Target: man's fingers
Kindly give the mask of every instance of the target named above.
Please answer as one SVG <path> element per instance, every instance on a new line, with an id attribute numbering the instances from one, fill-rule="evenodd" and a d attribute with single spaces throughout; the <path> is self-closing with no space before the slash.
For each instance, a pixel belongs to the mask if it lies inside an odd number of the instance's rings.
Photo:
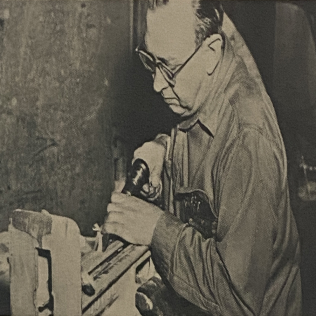
<path id="1" fill-rule="evenodd" d="M 145 151 L 143 148 L 145 145 L 146 143 L 142 145 L 144 146 L 137 148 L 134 152 L 134 157 L 132 161 L 132 163 L 138 158 L 139 158 L 144 154 L 142 153 L 146 153 L 146 149 Z"/>
<path id="2" fill-rule="evenodd" d="M 111 196 L 111 202 L 114 203 L 121 203 L 125 201 L 129 198 L 129 196 L 125 194 L 117 192 L 113 192 Z"/>
<path id="3" fill-rule="evenodd" d="M 127 226 L 129 225 L 134 216 L 134 209 L 131 209 L 127 207 L 125 207 L 119 204 L 111 203 L 110 203 L 107 208 L 107 215 L 105 221 L 108 222 L 115 222 L 120 223 Z"/>
<path id="4" fill-rule="evenodd" d="M 149 193 L 150 191 L 150 187 L 148 183 L 147 183 L 143 185 L 142 190 L 145 195 Z"/>
<path id="5" fill-rule="evenodd" d="M 111 234 L 119 236 L 127 241 L 131 243 L 135 243 L 133 239 L 132 237 L 131 239 L 131 233 L 128 226 L 124 225 L 120 223 L 114 222 L 107 222 L 105 223 L 104 223 L 102 232 L 104 233 Z"/>
<path id="6" fill-rule="evenodd" d="M 108 211 L 115 211 L 127 213 L 129 214 L 134 212 L 139 211 L 139 203 L 145 203 L 145 202 L 133 196 L 131 196 L 121 193 L 114 193 L 113 192 L 111 200 L 113 202 L 108 205 Z"/>
<path id="7" fill-rule="evenodd" d="M 108 203 L 107 209 L 108 217 L 110 213 L 115 212 L 120 213 L 124 212 L 124 209 L 122 207 L 115 203 L 110 203 L 109 205 Z"/>
<path id="8" fill-rule="evenodd" d="M 124 231 L 126 231 L 125 227 L 126 226 L 122 224 L 117 222 L 107 222 L 109 221 L 105 222 L 102 228 L 102 232 L 105 233 L 117 235 L 123 237 Z"/>
<path id="9" fill-rule="evenodd" d="M 107 214 L 106 222 L 113 222 L 124 223 L 123 219 L 124 219 L 125 215 L 124 217 L 123 212 L 119 212 L 112 210 L 109 212 L 108 210 L 108 216 Z"/>
<path id="10" fill-rule="evenodd" d="M 126 230 L 128 226 L 130 221 L 128 217 L 125 216 L 123 212 L 119 212 L 111 210 L 112 211 L 108 212 L 105 222 L 102 229 L 102 232 L 110 233 L 114 233 L 116 234 L 117 233 L 112 230 L 114 229 L 120 229 L 120 233 L 122 230 Z"/>
<path id="11" fill-rule="evenodd" d="M 151 175 L 150 176 L 150 180 L 152 187 L 157 188 L 159 187 L 161 179 L 161 175 L 162 169 L 157 167 L 158 166 L 155 166 L 152 171 Z"/>
<path id="12" fill-rule="evenodd" d="M 141 191 L 141 194 L 146 197 L 151 197 L 156 194 L 157 189 L 154 187 L 148 184 L 144 185 Z"/>

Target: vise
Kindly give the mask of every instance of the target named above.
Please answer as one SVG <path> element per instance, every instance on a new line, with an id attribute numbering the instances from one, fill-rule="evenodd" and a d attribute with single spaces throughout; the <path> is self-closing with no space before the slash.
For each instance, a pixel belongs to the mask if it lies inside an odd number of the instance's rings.
<path id="1" fill-rule="evenodd" d="M 12 214 L 9 227 L 10 241 L 10 279 L 11 311 L 13 316 L 36 316 L 78 316 L 82 315 L 101 316 L 136 316 L 140 314 L 135 306 L 135 294 L 138 288 L 155 274 L 148 247 L 128 244 L 118 240 L 112 242 L 104 252 L 92 249 L 84 253 L 80 250 L 91 244 L 91 240 L 81 236 L 77 224 L 69 218 L 53 215 L 46 212 L 41 213 L 23 210 L 15 210 Z M 86 294 L 82 289 L 88 283 L 93 289 L 93 293 Z"/>

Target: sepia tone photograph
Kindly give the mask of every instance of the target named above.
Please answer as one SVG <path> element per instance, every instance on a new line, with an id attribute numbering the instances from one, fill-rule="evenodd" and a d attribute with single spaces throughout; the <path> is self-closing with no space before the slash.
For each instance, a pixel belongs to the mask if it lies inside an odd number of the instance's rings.
<path id="1" fill-rule="evenodd" d="M 0 316 L 316 316 L 316 1 L 208 0 L 0 0 Z"/>

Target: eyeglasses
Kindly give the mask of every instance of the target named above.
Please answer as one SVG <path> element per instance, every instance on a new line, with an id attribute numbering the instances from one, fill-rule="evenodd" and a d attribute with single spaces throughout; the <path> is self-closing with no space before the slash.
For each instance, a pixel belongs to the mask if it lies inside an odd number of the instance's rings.
<path id="1" fill-rule="evenodd" d="M 176 83 L 175 78 L 176 76 L 193 57 L 197 52 L 202 45 L 201 43 L 195 50 L 186 60 L 179 68 L 174 71 L 173 71 L 161 60 L 152 54 L 140 48 L 142 46 L 137 47 L 135 51 L 137 52 L 145 68 L 150 71 L 154 74 L 155 73 L 157 68 L 159 69 L 162 74 L 164 78 L 170 85 L 170 86 L 174 87 Z"/>

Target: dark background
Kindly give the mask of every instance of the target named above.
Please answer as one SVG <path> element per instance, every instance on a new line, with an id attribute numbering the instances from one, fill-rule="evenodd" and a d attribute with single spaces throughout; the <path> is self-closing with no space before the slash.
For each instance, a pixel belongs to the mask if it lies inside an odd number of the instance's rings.
<path id="1" fill-rule="evenodd" d="M 98 0 L 16 1 L 0 0 L 0 231 L 6 231 L 10 212 L 17 208 L 36 210 L 46 209 L 50 212 L 72 218 L 76 221 L 83 235 L 91 235 L 94 222 L 102 223 L 111 192 L 117 180 L 124 178 L 127 164 L 134 149 L 143 142 L 152 138 L 159 132 L 167 132 L 177 119 L 167 108 L 159 96 L 153 93 L 150 75 L 143 68 L 133 51 L 142 34 L 143 28 L 142 18 L 145 10 L 143 0 Z M 314 315 L 316 308 L 316 202 L 298 193 L 306 179 L 300 167 L 303 157 L 307 165 L 316 166 L 316 101 L 315 1 L 224 1 L 224 7 L 245 40 L 256 61 L 268 92 L 274 103 L 287 149 L 292 207 L 298 224 L 302 248 L 302 272 L 304 315 Z M 0 289 L 0 316 L 1 305 L 6 303 Z M 307 174 L 308 180 L 316 180 L 312 171 Z"/>

